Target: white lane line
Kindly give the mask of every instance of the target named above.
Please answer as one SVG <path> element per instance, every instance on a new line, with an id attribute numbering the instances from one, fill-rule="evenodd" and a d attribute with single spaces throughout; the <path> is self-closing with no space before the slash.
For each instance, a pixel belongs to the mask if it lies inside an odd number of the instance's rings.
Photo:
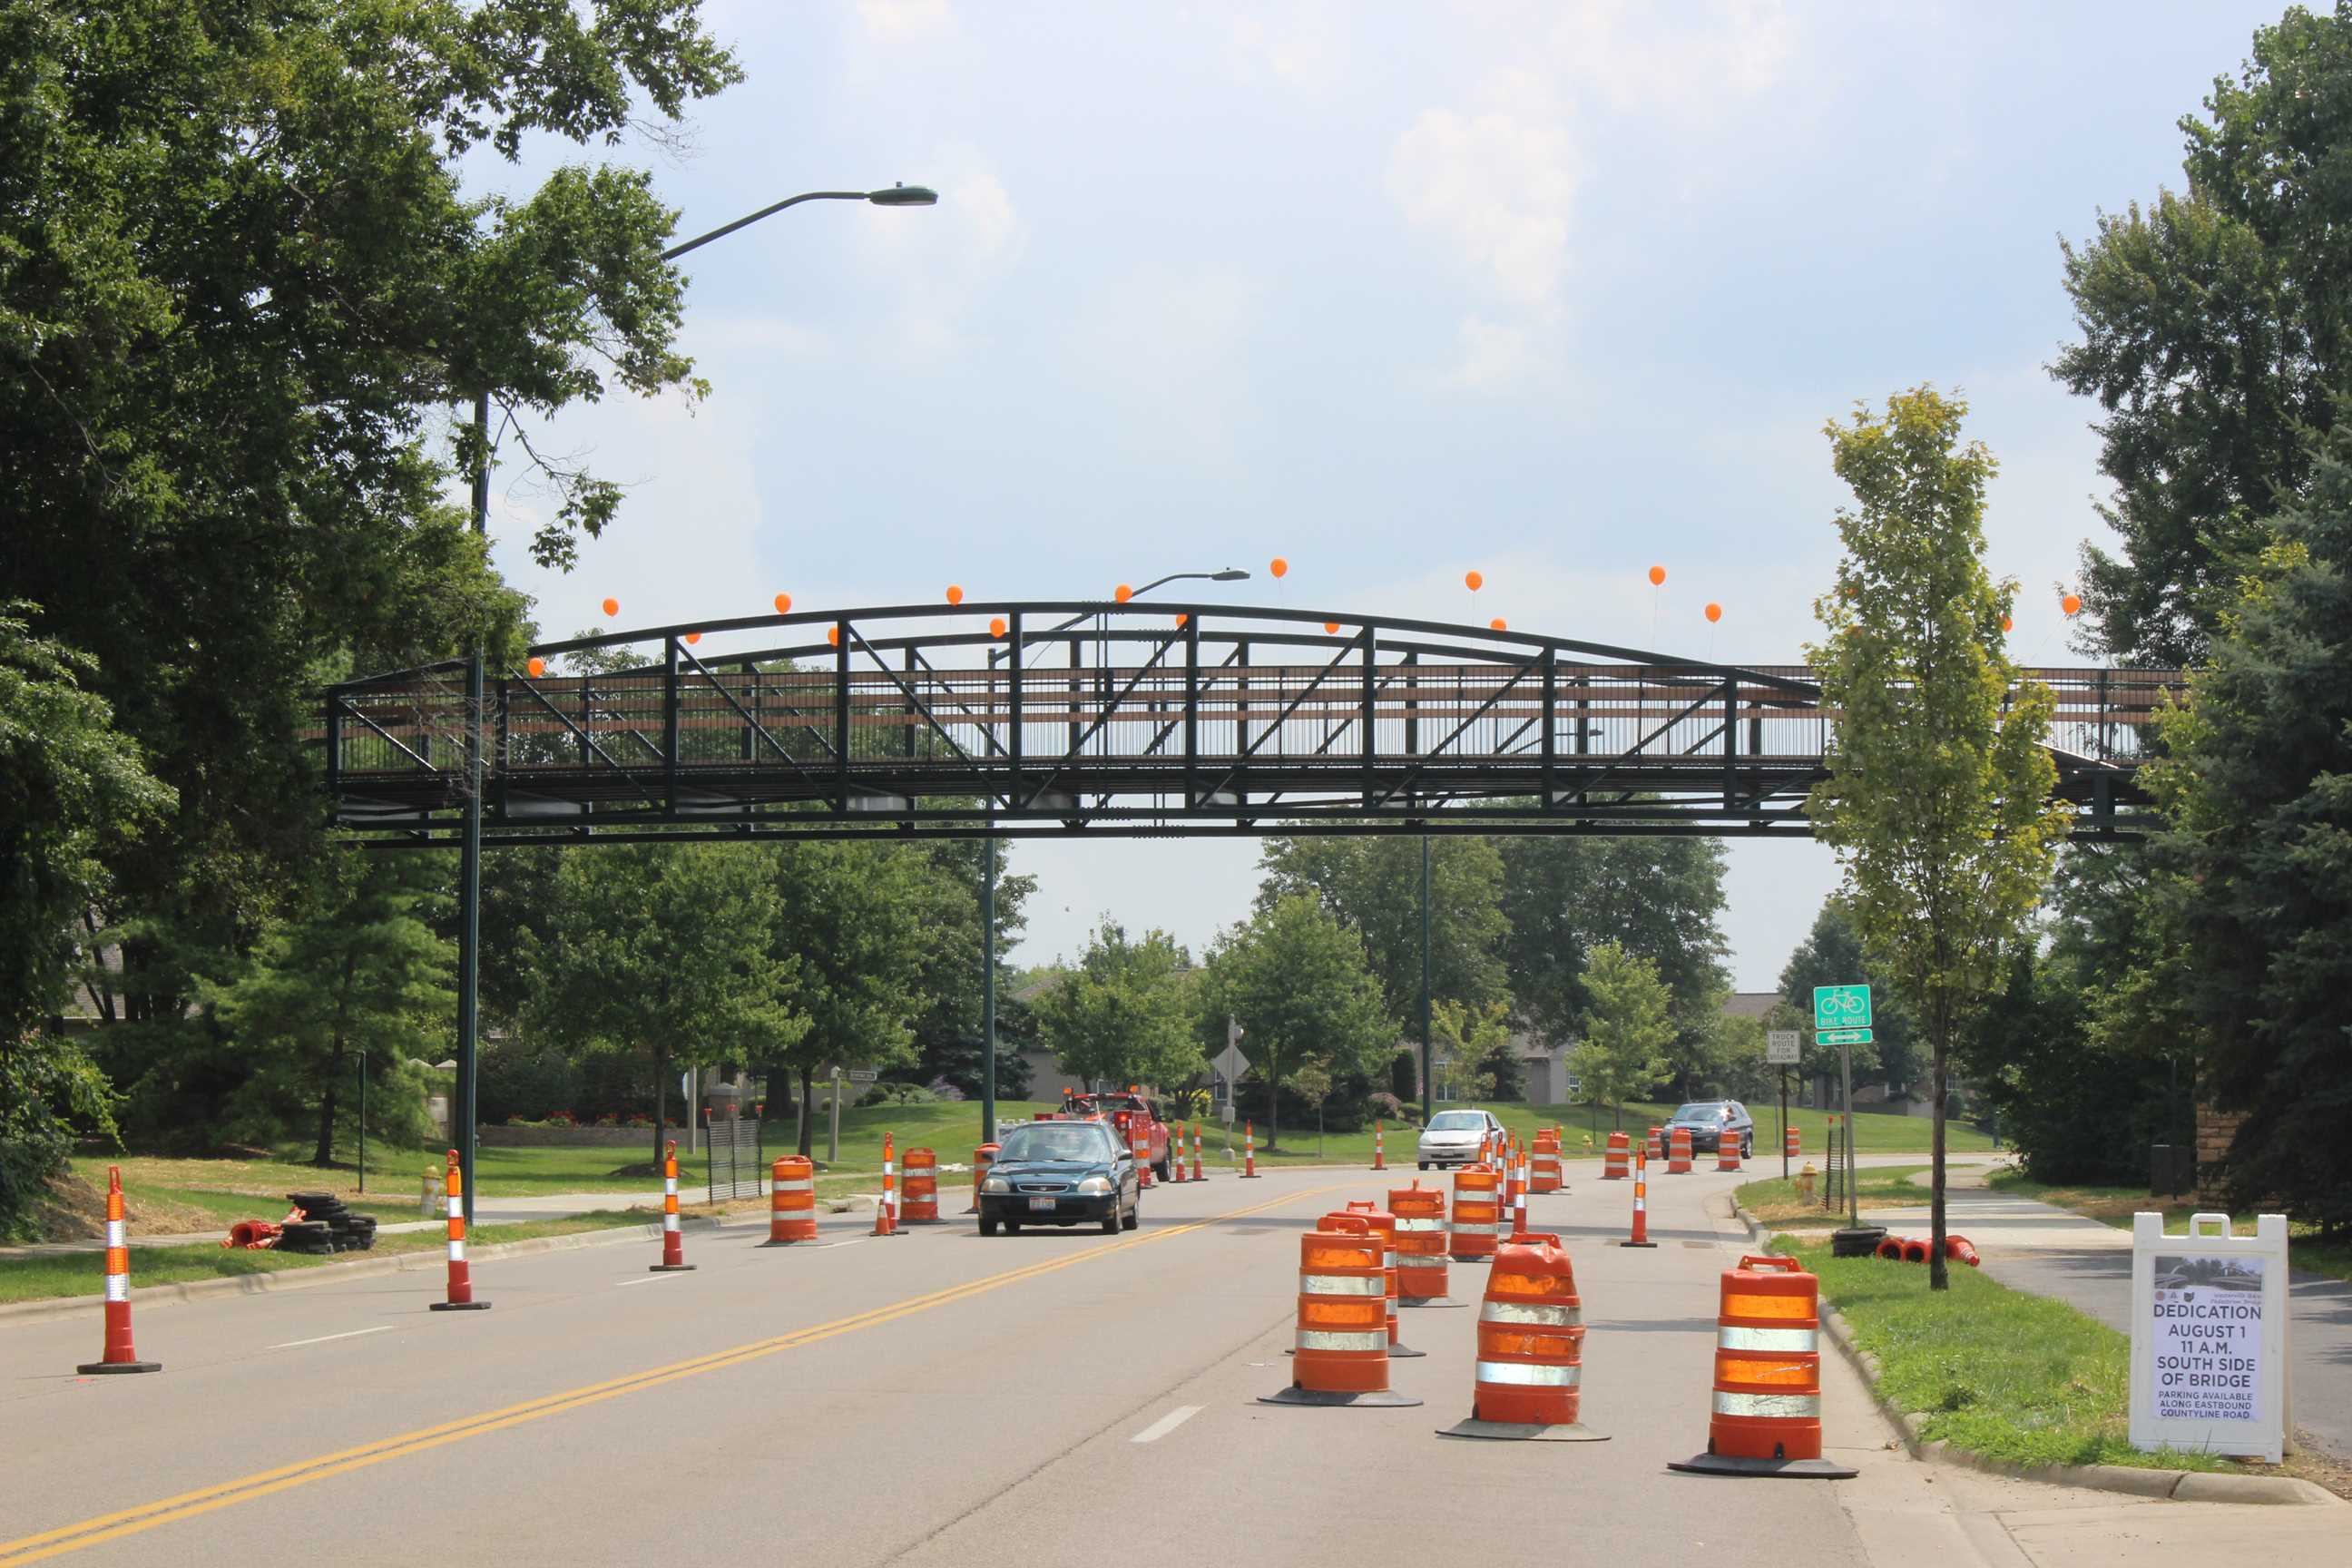
<path id="1" fill-rule="evenodd" d="M 682 1272 L 650 1274 L 645 1276 L 618 1282 L 614 1288 L 625 1288 L 661 1281 L 666 1279 L 682 1278 Z"/>
<path id="2" fill-rule="evenodd" d="M 827 1249 L 858 1244 L 875 1238 L 869 1235 L 844 1240 L 823 1244 L 815 1249 Z"/>
<path id="3" fill-rule="evenodd" d="M 295 1348 L 389 1331 L 397 1325 L 383 1325 L 375 1327 L 270 1345 L 268 1349 Z"/>
<path id="4" fill-rule="evenodd" d="M 1158 1440 L 1174 1430 L 1204 1407 L 1198 1405 L 1185 1405 L 1178 1407 L 1131 1437 L 1130 1442 L 1136 1444 L 1148 1444 Z"/>

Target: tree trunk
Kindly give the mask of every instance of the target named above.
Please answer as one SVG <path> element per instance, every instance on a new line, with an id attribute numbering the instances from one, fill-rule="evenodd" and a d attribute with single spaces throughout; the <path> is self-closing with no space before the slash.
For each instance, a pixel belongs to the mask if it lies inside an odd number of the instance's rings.
<path id="1" fill-rule="evenodd" d="M 800 1119 L 797 1153 L 803 1157 L 812 1157 L 814 1116 L 812 1088 L 813 1068 L 804 1065 L 799 1069 L 800 1100 L 803 1112 Z"/>
<path id="2" fill-rule="evenodd" d="M 330 1167 L 332 1163 L 332 1138 L 336 1100 L 333 1076 L 331 1072 L 322 1096 L 316 1147 L 310 1163 L 319 1168 Z"/>
<path id="3" fill-rule="evenodd" d="M 1929 1268 L 1929 1289 L 1942 1292 L 1949 1288 L 1946 1254 L 1947 1219 L 1946 1198 L 1946 1114 L 1948 1035 L 1950 1031 L 1948 1016 L 1939 1016 L 1933 1047 L 1931 1170 L 1931 1228 Z M 1938 1008 L 1939 1015 L 1946 1015 L 1946 1009 Z"/>
<path id="4" fill-rule="evenodd" d="M 666 1049 L 656 1052 L 656 1110 L 654 1127 L 652 1161 L 657 1172 L 661 1165 L 667 1130 L 667 1078 L 668 1058 Z"/>
<path id="5" fill-rule="evenodd" d="M 1270 1052 L 1268 1060 L 1267 1092 L 1269 1117 L 1269 1137 L 1266 1147 L 1270 1153 L 1278 1146 L 1278 1079 L 1274 1060 Z"/>

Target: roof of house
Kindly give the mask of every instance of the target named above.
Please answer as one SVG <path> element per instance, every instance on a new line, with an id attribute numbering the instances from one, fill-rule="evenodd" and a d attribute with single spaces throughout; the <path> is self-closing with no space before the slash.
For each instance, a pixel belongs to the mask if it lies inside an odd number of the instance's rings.
<path id="1" fill-rule="evenodd" d="M 1727 994 L 1721 1005 L 1721 1012 L 1725 1016 L 1767 1018 L 1783 999 L 1779 992 L 1749 993 L 1736 992 Z"/>

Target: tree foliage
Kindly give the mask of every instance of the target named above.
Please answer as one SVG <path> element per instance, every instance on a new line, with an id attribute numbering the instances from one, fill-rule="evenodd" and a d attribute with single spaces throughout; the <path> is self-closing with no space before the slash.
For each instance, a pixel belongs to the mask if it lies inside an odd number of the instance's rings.
<path id="1" fill-rule="evenodd" d="M 1521 1098 L 1525 1092 L 1525 1076 L 1515 1049 L 1507 1008 L 1499 1002 L 1475 1007 L 1449 998 L 1433 1005 L 1433 1058 L 1450 1060 L 1454 1097 L 1505 1101 Z"/>
<path id="2" fill-rule="evenodd" d="M 1671 995 L 1651 958 L 1628 952 L 1622 943 L 1603 942 L 1591 951 L 1581 981 L 1588 1001 L 1582 1022 L 1582 1039 L 1571 1051 L 1568 1063 L 1593 1103 L 1607 1103 L 1618 1111 L 1620 1126 L 1624 1101 L 1648 1094 L 1670 1070 L 1667 1052 L 1675 1039 Z"/>
<path id="3" fill-rule="evenodd" d="M 1167 932 L 1155 929 L 1132 941 L 1121 925 L 1105 917 L 1075 966 L 1034 1004 L 1041 1037 L 1065 1070 L 1087 1080 L 1173 1088 L 1203 1070 L 1207 1060 L 1195 1037 L 1190 960 Z"/>
<path id="4" fill-rule="evenodd" d="M 1883 416 L 1858 405 L 1852 425 L 1829 424 L 1834 468 L 1857 501 L 1836 515 L 1843 552 L 1834 591 L 1815 602 L 1828 637 L 1808 651 L 1828 708 L 1840 715 L 1810 807 L 1817 836 L 1834 848 L 1843 871 L 1846 904 L 1867 949 L 1913 1003 L 1932 1053 L 1932 1285 L 1944 1289 L 1944 1154 L 1949 1057 L 1961 1030 L 2001 983 L 2000 962 L 2037 902 L 2068 818 L 2050 799 L 2055 766 L 2041 744 L 2054 704 L 2047 688 L 2021 679 L 2000 647 L 2015 584 L 1994 583 L 1982 563 L 1984 489 L 1996 466 L 1982 444 L 1958 445 L 1966 405 L 1925 387 L 1892 396 Z"/>
<path id="5" fill-rule="evenodd" d="M 1864 1082 L 1874 1073 L 1893 1090 L 1907 1089 L 1918 1078 L 1917 1025 L 1906 1000 L 1891 982 L 1891 975 L 1874 968 L 1849 909 L 1834 892 L 1826 899 L 1805 939 L 1796 946 L 1779 980 L 1784 1004 L 1803 1026 L 1811 1026 L 1814 988 L 1824 985 L 1864 984 L 1873 986 L 1873 1042 L 1845 1047 L 1823 1047 L 1811 1039 L 1809 1027 L 1800 1070 L 1807 1074 L 1836 1076 L 1841 1071 L 1841 1049 L 1850 1049 L 1854 1073 Z"/>
<path id="6" fill-rule="evenodd" d="M 1261 859 L 1260 910 L 1296 895 L 1311 894 L 1360 933 L 1390 1016 L 1418 1020 L 1422 992 L 1421 841 L 1411 837 L 1317 837 L 1267 839 Z M 1511 998 L 1502 948 L 1509 925 L 1502 910 L 1503 858 L 1491 842 L 1472 837 L 1441 837 L 1431 840 L 1431 991 L 1433 997 L 1450 997 L 1477 1007 Z"/>
<path id="7" fill-rule="evenodd" d="M 1344 1074 L 1365 1076 L 1381 1071 L 1396 1043 L 1397 1032 L 1368 961 L 1363 938 L 1307 893 L 1264 900 L 1252 919 L 1227 931 L 1211 952 L 1201 983 L 1200 1027 L 1222 1047 L 1226 1017 L 1235 1017 L 1247 1031 L 1244 1045 L 1253 1078 L 1267 1090 L 1269 1149 L 1278 1139 L 1277 1091 L 1304 1068 L 1332 1078 Z"/>

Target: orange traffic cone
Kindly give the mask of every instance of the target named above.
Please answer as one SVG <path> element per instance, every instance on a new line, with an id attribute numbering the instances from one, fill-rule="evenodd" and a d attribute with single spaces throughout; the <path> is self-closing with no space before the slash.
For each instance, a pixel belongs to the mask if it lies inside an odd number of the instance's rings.
<path id="1" fill-rule="evenodd" d="M 106 1230 L 103 1352 L 100 1363 L 79 1364 L 76 1371 L 82 1375 L 138 1373 L 162 1371 L 161 1363 L 140 1360 L 133 1345 L 131 1304 L 128 1299 L 129 1271 L 125 1205 L 119 1166 L 109 1166 Z"/>
<path id="2" fill-rule="evenodd" d="M 697 1266 L 684 1261 L 677 1193 L 677 1165 L 675 1139 L 667 1142 L 664 1163 L 664 1207 L 661 1263 L 647 1267 L 650 1272 L 692 1271 Z"/>

